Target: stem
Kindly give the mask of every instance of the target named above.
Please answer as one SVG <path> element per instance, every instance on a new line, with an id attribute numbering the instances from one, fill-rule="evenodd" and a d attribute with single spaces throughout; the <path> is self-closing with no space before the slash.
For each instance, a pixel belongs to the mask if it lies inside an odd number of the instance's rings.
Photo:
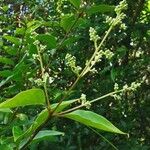
<path id="1" fill-rule="evenodd" d="M 115 91 L 102 96 L 98 98 L 94 99 L 88 102 L 92 103 L 96 102 L 109 96 L 111 96 L 118 93 L 123 92 L 123 89 L 117 91 Z M 67 110 L 59 113 L 60 114 L 56 114 L 56 116 L 62 116 L 73 111 L 77 110 L 78 109 L 86 106 L 86 102 L 85 104 L 82 104 L 80 105 Z"/>
<path id="2" fill-rule="evenodd" d="M 49 112 L 50 110 L 50 104 L 48 96 L 49 98 L 48 93 L 48 92 L 46 84 L 47 84 L 47 78 L 44 82 L 44 86 L 43 84 L 46 100 L 47 107 Z M 44 76 L 44 71 L 45 71 L 42 59 L 38 45 L 37 47 L 38 55 L 41 69 L 42 79 Z"/>
<path id="3" fill-rule="evenodd" d="M 49 114 L 45 121 L 36 129 L 35 130 L 32 135 L 31 135 L 29 139 L 25 144 L 26 145 L 22 145 L 24 146 L 19 150 L 25 150 L 32 141 L 37 134 L 44 126 L 49 120 L 51 118 L 52 114 L 50 110 L 50 104 L 48 96 L 47 85 L 46 87 L 47 82 L 47 78 L 45 82 L 44 81 L 44 86 L 43 84 L 46 99 L 47 109 L 49 113 Z M 37 47 L 36 45 L 38 54 L 40 64 L 42 77 L 44 76 L 44 70 L 45 72 L 43 63 L 42 59 L 38 45 Z"/>
<path id="4" fill-rule="evenodd" d="M 109 96 L 111 96 L 118 93 L 123 92 L 123 89 L 120 90 L 116 91 L 115 91 L 102 96 L 97 98 L 90 101 L 90 103 L 93 103 L 100 100 Z"/>
<path id="5" fill-rule="evenodd" d="M 99 50 L 97 51 L 99 51 L 104 42 L 113 28 L 114 27 L 113 22 L 112 24 L 109 28 L 104 37 L 100 43 L 97 49 Z"/>
<path id="6" fill-rule="evenodd" d="M 59 115 L 64 115 L 68 113 L 83 107 L 85 106 L 85 104 L 81 104 L 81 105 L 75 107 L 62 112 L 57 115 L 61 116 Z"/>

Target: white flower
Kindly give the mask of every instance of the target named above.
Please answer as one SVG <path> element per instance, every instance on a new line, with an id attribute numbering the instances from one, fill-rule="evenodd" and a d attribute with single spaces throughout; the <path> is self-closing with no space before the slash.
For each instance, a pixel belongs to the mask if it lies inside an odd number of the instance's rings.
<path id="1" fill-rule="evenodd" d="M 32 56 L 34 60 L 38 59 L 39 56 L 36 54 L 32 54 Z"/>
<path id="2" fill-rule="evenodd" d="M 114 91 L 117 91 L 119 88 L 118 84 L 116 82 L 114 85 Z"/>
<path id="3" fill-rule="evenodd" d="M 38 85 L 39 86 L 43 85 L 43 83 L 42 79 L 37 79 L 33 81 L 35 82 L 34 83 Z"/>
<path id="4" fill-rule="evenodd" d="M 90 27 L 89 32 L 90 40 L 92 41 L 96 41 L 100 39 L 100 38 L 97 34 L 96 30 L 94 28 Z"/>
<path id="5" fill-rule="evenodd" d="M 53 77 L 49 77 L 49 82 L 50 84 L 53 83 L 54 79 Z"/>
<path id="6" fill-rule="evenodd" d="M 66 61 L 66 65 L 70 67 L 71 67 L 72 71 L 78 76 L 80 71 L 81 71 L 82 68 L 80 66 L 76 66 L 76 60 L 75 56 L 70 55 L 72 54 L 67 54 L 65 58 Z"/>
<path id="7" fill-rule="evenodd" d="M 39 45 L 41 43 L 37 40 L 32 44 L 37 45 Z"/>

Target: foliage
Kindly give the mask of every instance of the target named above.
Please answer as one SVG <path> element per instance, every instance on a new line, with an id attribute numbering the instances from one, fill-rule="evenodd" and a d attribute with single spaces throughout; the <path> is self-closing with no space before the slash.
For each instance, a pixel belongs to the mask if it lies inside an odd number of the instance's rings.
<path id="1" fill-rule="evenodd" d="M 20 0 L 16 1 L 1 0 L 0 7 L 0 69 L 0 86 L 1 90 L 0 97 L 0 149 L 40 149 L 42 146 L 45 150 L 50 148 L 71 150 L 76 149 L 111 149 L 137 149 L 149 150 L 149 136 L 150 132 L 149 123 L 150 119 L 149 104 L 149 75 L 150 71 L 149 44 L 150 33 L 149 26 L 150 22 L 149 17 L 149 1 L 144 0 L 134 1 L 124 0 L 120 2 L 112 0 L 110 1 L 101 1 L 93 0 L 89 1 L 73 0 L 58 0 L 55 2 L 51 0 L 24 1 Z M 103 131 L 111 132 L 114 134 L 105 133 L 99 134 Z M 71 120 L 77 121 L 75 124 Z"/>

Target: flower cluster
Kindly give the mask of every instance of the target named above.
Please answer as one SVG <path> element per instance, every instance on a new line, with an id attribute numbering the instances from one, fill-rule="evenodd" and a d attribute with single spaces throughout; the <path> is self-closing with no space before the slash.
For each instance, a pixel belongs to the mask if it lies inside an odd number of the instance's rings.
<path id="1" fill-rule="evenodd" d="M 87 109 L 90 109 L 91 105 L 90 101 L 87 101 L 86 99 L 86 95 L 85 94 L 81 94 L 80 101 L 82 105 L 86 106 Z"/>
<path id="2" fill-rule="evenodd" d="M 126 16 L 122 11 L 127 9 L 127 5 L 126 0 L 124 0 L 120 2 L 118 6 L 115 7 L 115 11 L 117 15 L 116 18 L 109 17 L 108 15 L 106 18 L 106 22 L 110 24 L 109 25 L 115 26 L 119 24 L 120 24 L 120 28 L 122 29 L 126 29 L 126 26 L 122 21 Z"/>
<path id="3" fill-rule="evenodd" d="M 46 48 L 46 45 L 44 45 L 40 44 L 40 52 L 44 52 Z"/>
<path id="4" fill-rule="evenodd" d="M 40 44 L 41 43 L 37 40 L 35 40 L 33 44 L 35 45 L 35 46 Z"/>
<path id="5" fill-rule="evenodd" d="M 116 100 L 121 100 L 122 94 L 122 93 L 118 94 L 113 94 L 112 97 Z"/>
<path id="6" fill-rule="evenodd" d="M 61 14 L 62 12 L 61 8 L 63 3 L 63 0 L 58 0 L 57 3 L 56 11 Z"/>
<path id="7" fill-rule="evenodd" d="M 47 72 L 46 73 L 44 68 L 41 68 L 42 76 L 41 78 L 35 79 L 31 78 L 28 80 L 32 82 L 33 83 L 34 83 L 39 86 L 43 86 L 44 84 L 48 82 L 50 85 L 54 80 L 54 78 L 49 76 L 49 75 Z M 37 39 L 33 44 L 36 45 L 38 49 L 37 48 L 38 53 L 37 54 L 33 54 L 32 56 L 34 60 L 38 60 L 40 63 L 42 61 L 40 56 L 40 52 L 41 54 L 46 48 L 47 47 L 41 44 L 40 43 Z"/>
<path id="8" fill-rule="evenodd" d="M 91 62 L 91 69 L 95 64 L 96 62 L 100 62 L 103 55 L 103 51 L 101 50 L 97 52 L 96 52 L 95 56 Z"/>
<path id="9" fill-rule="evenodd" d="M 103 53 L 107 59 L 111 59 L 114 55 L 114 53 L 107 49 L 107 51 L 106 49 Z"/>
<path id="10" fill-rule="evenodd" d="M 35 60 L 39 60 L 39 56 L 36 54 L 32 54 L 33 59 Z"/>
<path id="11" fill-rule="evenodd" d="M 75 56 L 70 55 L 72 54 L 67 54 L 65 58 L 66 64 L 67 66 L 71 67 L 72 71 L 78 76 L 80 71 L 81 71 L 82 68 L 80 66 L 76 66 L 76 60 Z"/>
<path id="12" fill-rule="evenodd" d="M 141 84 L 141 83 L 132 82 L 131 85 L 132 86 L 128 86 L 127 84 L 123 86 L 123 90 L 126 91 L 136 91 L 139 86 L 140 88 Z"/>
<path id="13" fill-rule="evenodd" d="M 82 93 L 80 99 L 80 100 L 83 105 L 86 101 L 86 95 Z"/>
<path id="14" fill-rule="evenodd" d="M 35 80 L 31 80 L 38 86 L 42 86 L 43 84 L 43 83 L 42 79 L 39 78 Z"/>
<path id="15" fill-rule="evenodd" d="M 98 73 L 98 71 L 94 68 L 93 67 L 96 63 L 101 61 L 103 56 L 104 56 L 108 59 L 111 59 L 114 55 L 114 53 L 107 49 L 108 50 L 102 51 L 104 50 L 97 51 L 95 54 L 95 56 L 91 62 L 89 67 L 87 69 L 84 74 L 88 73 L 86 72 Z M 86 67 L 88 65 L 88 61 L 86 61 Z"/>
<path id="16" fill-rule="evenodd" d="M 120 2 L 119 5 L 116 6 L 115 9 L 116 14 L 118 15 L 122 13 L 122 10 L 126 10 L 127 8 L 127 4 L 126 0 L 124 0 Z"/>
<path id="17" fill-rule="evenodd" d="M 113 94 L 112 97 L 117 100 L 121 100 L 122 93 L 118 94 Z M 115 83 L 114 86 L 114 90 L 116 93 L 119 89 L 119 87 L 118 83 Z"/>
<path id="18" fill-rule="evenodd" d="M 114 91 L 118 91 L 119 89 L 119 87 L 117 83 L 115 83 L 114 86 Z"/>
<path id="19" fill-rule="evenodd" d="M 102 41 L 98 44 L 98 41 L 100 38 L 97 34 L 96 30 L 94 28 L 90 27 L 89 32 L 90 40 L 94 42 L 95 51 L 90 60 L 88 61 L 86 61 L 86 66 L 82 73 L 82 77 L 83 76 L 88 72 L 92 72 L 94 73 L 99 72 L 94 68 L 93 67 L 97 62 L 101 61 L 102 56 L 104 56 L 108 59 L 111 59 L 113 57 L 114 53 L 107 49 L 105 50 L 101 50 L 102 45 L 103 47 L 104 42 L 112 29 L 118 24 L 121 24 L 121 27 L 124 28 L 125 28 L 125 24 L 122 23 L 122 19 L 126 18 L 125 17 L 125 14 L 121 11 L 127 9 L 127 5 L 125 0 L 123 0 L 116 8 L 115 10 L 117 15 L 116 18 L 107 17 L 108 23 L 109 21 L 110 27 L 108 31 L 107 31 Z M 75 60 L 74 63 L 75 65 Z M 71 56 L 70 57 L 71 59 Z"/>
<path id="20" fill-rule="evenodd" d="M 90 40 L 95 42 L 101 38 L 97 35 L 97 34 L 96 30 L 94 28 L 90 27 L 89 32 Z"/>
<path id="21" fill-rule="evenodd" d="M 92 67 L 98 62 L 100 62 L 103 55 L 103 51 L 101 50 L 97 52 L 96 52 L 95 56 L 91 62 L 90 61 L 90 65 L 87 69 L 84 74 L 88 73 L 86 72 L 98 73 L 98 71 L 94 68 Z M 88 61 L 86 61 L 86 67 L 88 65 Z"/>
<path id="22" fill-rule="evenodd" d="M 46 83 L 48 82 L 49 84 L 53 83 L 54 79 L 54 77 L 50 77 L 48 73 L 46 71 L 43 76 L 42 77 L 42 78 L 35 79 L 31 78 L 29 78 L 29 81 L 37 85 L 38 86 L 42 86 Z"/>
<path id="23" fill-rule="evenodd" d="M 121 91 L 120 89 L 121 92 L 122 90 L 122 93 L 116 94 L 111 95 L 115 98 L 115 99 L 120 100 L 123 93 L 125 92 L 133 92 L 137 90 L 137 87 L 138 89 L 141 85 L 141 83 L 132 82 L 130 86 L 129 87 L 126 83 L 123 87 Z M 117 83 L 115 83 L 114 87 L 114 91 L 117 91 L 115 92 L 119 91 L 119 89 L 119 87 Z"/>

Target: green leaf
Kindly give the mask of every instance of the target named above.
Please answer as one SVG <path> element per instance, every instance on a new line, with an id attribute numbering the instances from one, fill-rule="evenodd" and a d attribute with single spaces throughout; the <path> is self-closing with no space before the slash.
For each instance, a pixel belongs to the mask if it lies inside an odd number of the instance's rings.
<path id="1" fill-rule="evenodd" d="M 61 19 L 60 25 L 65 31 L 69 31 L 73 24 L 74 24 L 75 18 L 73 14 L 68 14 L 64 15 Z"/>
<path id="2" fill-rule="evenodd" d="M 27 28 L 26 33 L 32 33 L 33 32 L 43 24 L 42 21 L 33 20 L 33 21 L 28 22 L 27 24 Z"/>
<path id="3" fill-rule="evenodd" d="M 11 59 L 1 56 L 0 57 L 0 63 L 6 64 L 9 65 L 14 65 L 14 63 Z"/>
<path id="4" fill-rule="evenodd" d="M 127 51 L 127 48 L 124 46 L 120 46 L 122 47 L 117 48 L 116 52 L 118 53 L 118 57 L 121 58 L 125 56 Z"/>
<path id="5" fill-rule="evenodd" d="M 118 71 L 114 68 L 111 69 L 111 75 L 110 73 L 112 81 L 114 81 L 114 83 L 118 72 L 116 72 Z"/>
<path id="6" fill-rule="evenodd" d="M 113 12 L 115 7 L 116 6 L 107 5 L 103 4 L 101 5 L 95 5 L 90 7 L 86 9 L 86 12 L 89 14 L 100 13 Z"/>
<path id="7" fill-rule="evenodd" d="M 8 11 L 9 7 L 10 6 L 6 5 L 2 7 L 2 9 L 4 12 Z"/>
<path id="8" fill-rule="evenodd" d="M 4 102 L 0 104 L 0 108 L 10 108 L 22 106 L 33 105 L 44 105 L 45 103 L 45 98 L 43 90 L 39 89 L 32 89 L 28 90 L 21 92 L 14 97 L 5 101 Z"/>
<path id="9" fill-rule="evenodd" d="M 78 100 L 69 100 L 67 101 L 63 101 L 57 109 L 56 112 L 60 112 L 61 111 L 71 104 L 77 101 Z M 56 103 L 51 105 L 51 109 L 54 110 L 58 104 L 59 103 Z"/>
<path id="10" fill-rule="evenodd" d="M 70 37 L 63 42 L 62 46 L 66 46 L 70 45 L 74 43 L 81 38 L 78 36 L 72 36 L 74 37 Z"/>
<path id="11" fill-rule="evenodd" d="M 41 131 L 34 137 L 33 142 L 37 142 L 38 140 L 38 142 L 43 140 L 47 140 L 45 139 L 50 140 L 51 140 L 52 137 L 60 135 L 64 135 L 64 133 L 62 132 L 51 130 L 45 130 Z"/>
<path id="12" fill-rule="evenodd" d="M 1 87 L 7 83 L 12 79 L 14 75 L 12 75 L 6 78 L 6 79 L 1 81 L 0 83 L 0 87 Z"/>
<path id="13" fill-rule="evenodd" d="M 18 51 L 19 50 L 15 47 L 9 46 L 10 45 L 4 47 L 4 51 L 8 54 L 13 56 L 17 56 L 16 55 Z"/>
<path id="14" fill-rule="evenodd" d="M 12 113 L 12 111 L 10 109 L 6 108 L 2 109 L 0 109 L 0 112 L 7 113 Z"/>
<path id="15" fill-rule="evenodd" d="M 89 126 L 102 130 L 115 133 L 124 134 L 125 134 L 125 133 L 121 131 L 112 124 L 112 123 L 102 116 L 90 111 L 81 110 L 78 110 L 74 111 L 63 116 L 65 117 L 79 122 L 88 126 Z"/>
<path id="16" fill-rule="evenodd" d="M 72 3 L 76 8 L 79 8 L 81 3 L 81 0 L 69 0 L 71 4 Z"/>
<path id="17" fill-rule="evenodd" d="M 46 44 L 48 48 L 53 48 L 51 49 L 56 48 L 56 43 L 57 45 L 56 38 L 54 36 L 47 34 L 39 34 L 41 35 L 37 35 L 36 39 L 37 37 L 37 41 L 38 40 L 44 44 L 45 46 Z"/>
<path id="18" fill-rule="evenodd" d="M 8 77 L 12 75 L 12 71 L 10 70 L 2 70 L 4 71 L 0 71 L 0 77 Z"/>
<path id="19" fill-rule="evenodd" d="M 72 28 L 79 27 L 82 25 L 83 27 L 87 22 L 88 21 L 82 18 L 78 18 L 73 14 L 67 14 L 63 16 L 62 17 L 60 22 L 60 26 L 67 32 Z"/>
<path id="20" fill-rule="evenodd" d="M 150 1 L 148 1 L 148 5 L 147 5 L 149 13 L 150 11 Z"/>
<path id="21" fill-rule="evenodd" d="M 25 28 L 23 27 L 21 28 L 16 28 L 15 35 L 24 35 L 25 33 Z"/>
<path id="22" fill-rule="evenodd" d="M 4 144 L 2 145 L 0 145 L 0 150 L 13 150 L 13 148 L 8 144 L 9 145 Z"/>
<path id="23" fill-rule="evenodd" d="M 14 141 L 15 143 L 18 138 L 23 132 L 20 127 L 16 126 L 14 126 L 12 130 L 13 135 L 14 139 Z"/>
<path id="24" fill-rule="evenodd" d="M 7 39 L 9 41 L 14 44 L 19 46 L 21 44 L 20 39 L 12 36 L 6 35 L 4 35 L 3 38 Z"/>
<path id="25" fill-rule="evenodd" d="M 28 130 L 23 133 L 17 140 L 18 141 L 19 141 L 24 138 L 27 137 L 29 137 L 43 122 L 45 122 L 48 117 L 48 112 L 47 108 L 40 112 L 37 117 L 33 123 Z M 65 108 L 77 100 L 68 100 L 70 101 L 66 101 L 62 102 L 56 111 L 56 112 L 60 112 L 61 111 Z M 51 109 L 54 110 L 58 104 L 59 103 L 56 103 L 51 105 Z"/>

